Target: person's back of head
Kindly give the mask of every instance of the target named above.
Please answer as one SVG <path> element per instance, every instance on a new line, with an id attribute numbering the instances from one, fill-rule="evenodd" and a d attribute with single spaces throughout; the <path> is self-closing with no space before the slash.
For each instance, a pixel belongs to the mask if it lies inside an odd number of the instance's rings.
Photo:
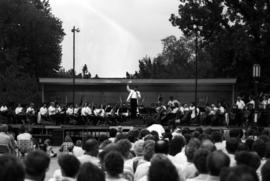
<path id="1" fill-rule="evenodd" d="M 90 181 L 88 180 L 95 181 L 105 181 L 105 175 L 103 171 L 95 165 L 90 162 L 86 162 L 80 167 L 77 178 L 77 181 Z"/>
<path id="2" fill-rule="evenodd" d="M 144 142 L 143 149 L 143 154 L 144 154 L 143 156 L 146 161 L 150 161 L 155 152 L 155 141 L 151 140 L 147 140 Z"/>
<path id="3" fill-rule="evenodd" d="M 200 149 L 196 151 L 194 155 L 193 162 L 195 166 L 200 174 L 206 174 L 208 173 L 207 162 L 207 158 L 210 153 L 209 150 L 200 148 Z"/>
<path id="4" fill-rule="evenodd" d="M 207 158 L 207 167 L 209 171 L 210 175 L 217 176 L 219 176 L 220 172 L 221 172 L 222 168 L 228 167 L 230 163 L 230 159 L 229 158 L 226 154 L 221 151 L 215 151 L 211 153 L 210 153 Z"/>
<path id="5" fill-rule="evenodd" d="M 91 155 L 92 156 L 96 156 L 98 155 L 98 151 L 99 147 L 97 140 L 93 138 L 89 138 L 91 139 L 86 140 L 84 144 L 83 148 L 87 154 Z"/>
<path id="6" fill-rule="evenodd" d="M 173 156 L 174 156 L 180 152 L 182 151 L 182 149 L 185 145 L 185 138 L 182 136 L 176 136 L 170 141 L 169 150 L 169 154 Z"/>
<path id="7" fill-rule="evenodd" d="M 117 133 L 117 129 L 113 128 L 112 127 L 109 131 L 109 136 L 113 138 L 116 137 Z"/>
<path id="8" fill-rule="evenodd" d="M 24 169 L 23 165 L 20 160 L 15 157 L 11 155 L 1 155 L 0 158 L 0 180 L 3 181 L 23 181 L 25 177 Z"/>
<path id="9" fill-rule="evenodd" d="M 266 162 L 263 166 L 261 170 L 262 181 L 269 181 L 270 179 L 270 160 L 266 161 Z"/>
<path id="10" fill-rule="evenodd" d="M 76 146 L 81 147 L 82 147 L 82 140 L 77 140 L 75 144 Z"/>
<path id="11" fill-rule="evenodd" d="M 220 175 L 220 181 L 259 181 L 258 177 L 254 169 L 253 169 L 249 167 L 245 166 L 241 165 L 243 166 L 239 166 L 223 169 Z"/>
<path id="12" fill-rule="evenodd" d="M 226 150 L 229 152 L 227 153 L 234 154 L 238 148 L 239 143 L 237 139 L 233 137 L 234 138 L 230 138 L 226 140 Z"/>
<path id="13" fill-rule="evenodd" d="M 50 163 L 50 159 L 48 155 L 43 151 L 37 150 L 39 151 L 34 151 L 29 153 L 26 157 L 24 161 L 26 174 L 26 177 L 33 180 L 44 180 L 46 173 Z"/>
<path id="14" fill-rule="evenodd" d="M 169 142 L 166 140 L 158 140 L 155 144 L 155 153 L 157 153 L 168 154 L 169 152 Z"/>
<path id="15" fill-rule="evenodd" d="M 214 131 L 213 133 L 212 131 L 211 137 L 214 143 L 222 142 L 222 133 L 219 131 Z"/>
<path id="16" fill-rule="evenodd" d="M 216 149 L 215 145 L 211 140 L 207 139 L 205 140 L 203 140 L 201 144 L 201 148 L 209 150 L 211 152 L 215 151 Z"/>
<path id="17" fill-rule="evenodd" d="M 105 169 L 109 176 L 113 177 L 117 177 L 122 173 L 123 173 L 124 164 L 124 160 L 122 156 L 119 152 L 115 151 L 110 151 L 105 157 L 104 161 L 104 165 Z"/>
<path id="18" fill-rule="evenodd" d="M 118 150 L 126 160 L 127 159 L 129 158 L 130 150 L 132 146 L 131 142 L 127 139 L 122 139 L 120 140 L 116 143 L 116 144 L 118 148 Z"/>
<path id="19" fill-rule="evenodd" d="M 61 172 L 63 176 L 68 177 L 75 178 L 78 171 L 80 167 L 80 163 L 78 159 L 73 155 L 69 154 L 63 154 L 58 157 L 58 163 L 61 169 Z"/>
<path id="20" fill-rule="evenodd" d="M 146 129 L 143 129 L 141 130 L 139 135 L 140 139 L 143 139 L 146 135 L 150 134 L 150 131 Z"/>
<path id="21" fill-rule="evenodd" d="M 179 176 L 176 168 L 172 163 L 165 155 L 161 154 L 155 154 L 151 160 L 151 163 L 148 174 L 148 181 L 179 181 Z"/>
<path id="22" fill-rule="evenodd" d="M 259 168 L 260 164 L 260 157 L 254 152 L 240 151 L 235 154 L 235 158 L 237 165 L 245 165 L 250 167 L 256 170 Z"/>
<path id="23" fill-rule="evenodd" d="M 264 140 L 258 139 L 252 144 L 252 150 L 256 152 L 257 152 L 258 155 L 262 158 L 264 157 L 265 153 L 265 143 L 262 141 Z"/>

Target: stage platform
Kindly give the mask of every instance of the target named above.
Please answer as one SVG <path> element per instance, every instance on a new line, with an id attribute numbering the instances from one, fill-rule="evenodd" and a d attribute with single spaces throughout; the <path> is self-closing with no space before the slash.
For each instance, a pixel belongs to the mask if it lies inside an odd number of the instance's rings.
<path id="1" fill-rule="evenodd" d="M 70 135 L 74 142 L 75 141 L 81 139 L 79 140 L 84 140 L 89 137 L 95 137 L 98 139 L 101 135 L 105 135 L 109 136 L 109 130 L 113 128 L 119 129 L 121 126 L 122 132 L 126 133 L 131 130 L 136 129 L 142 129 L 147 127 L 147 125 L 129 125 L 107 126 L 101 126 L 79 125 L 25 125 L 25 127 L 29 129 L 35 139 L 43 139 L 41 140 L 47 139 L 47 138 L 52 140 L 52 144 L 58 146 L 62 143 L 66 135 Z M 189 128 L 190 130 L 194 130 L 199 127 L 203 129 L 211 128 L 217 130 L 227 130 L 228 128 L 224 126 L 219 126 L 213 127 L 207 126 L 192 125 L 188 126 L 179 126 L 182 128 Z M 19 130 L 22 125 L 20 124 L 11 124 L 9 125 L 16 135 L 19 133 Z"/>

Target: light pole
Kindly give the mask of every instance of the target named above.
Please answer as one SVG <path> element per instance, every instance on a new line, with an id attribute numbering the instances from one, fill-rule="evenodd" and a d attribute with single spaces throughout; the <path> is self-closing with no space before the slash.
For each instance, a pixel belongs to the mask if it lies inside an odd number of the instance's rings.
<path id="1" fill-rule="evenodd" d="M 254 80 L 254 86 L 255 102 L 255 110 L 257 109 L 258 99 L 258 87 L 259 79 L 261 75 L 261 66 L 258 64 L 254 64 L 252 70 L 252 76 Z"/>
<path id="2" fill-rule="evenodd" d="M 73 85 L 72 83 L 73 87 L 73 93 L 72 91 L 73 95 L 72 93 L 73 97 L 72 95 L 73 101 L 73 114 L 74 116 L 75 101 L 75 36 L 76 32 L 80 32 L 79 28 L 76 28 L 74 25 L 73 28 L 72 27 L 71 31 L 73 34 Z"/>

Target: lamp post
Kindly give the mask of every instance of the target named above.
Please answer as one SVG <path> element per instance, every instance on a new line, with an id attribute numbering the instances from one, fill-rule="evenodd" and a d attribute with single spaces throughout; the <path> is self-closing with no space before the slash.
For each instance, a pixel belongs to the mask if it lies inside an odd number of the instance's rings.
<path id="1" fill-rule="evenodd" d="M 259 102 L 258 99 L 258 87 L 259 79 L 261 75 L 261 66 L 258 64 L 254 64 L 252 70 L 252 76 L 254 80 L 254 86 L 255 102 L 255 107 L 254 122 L 257 122 L 257 120 L 258 114 L 257 116 L 258 102 Z"/>
<path id="2" fill-rule="evenodd" d="M 77 31 L 77 33 L 80 32 L 79 28 L 76 28 L 74 25 L 72 29 L 71 30 L 71 31 L 73 34 L 73 85 L 72 83 L 73 87 L 72 95 L 73 101 L 73 114 L 74 116 L 75 101 L 75 35 Z"/>

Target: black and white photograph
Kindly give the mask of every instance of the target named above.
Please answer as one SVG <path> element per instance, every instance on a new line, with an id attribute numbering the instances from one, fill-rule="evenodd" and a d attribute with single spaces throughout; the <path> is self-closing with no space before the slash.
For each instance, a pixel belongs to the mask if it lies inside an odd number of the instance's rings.
<path id="1" fill-rule="evenodd" d="M 270 181 L 270 0 L 0 0 L 0 181 Z"/>

